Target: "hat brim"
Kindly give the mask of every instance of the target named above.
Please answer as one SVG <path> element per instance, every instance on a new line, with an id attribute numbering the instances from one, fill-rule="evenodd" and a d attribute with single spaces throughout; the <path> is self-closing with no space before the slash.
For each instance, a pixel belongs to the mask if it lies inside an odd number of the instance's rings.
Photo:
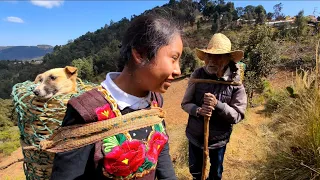
<path id="1" fill-rule="evenodd" d="M 244 52 L 240 50 L 231 51 L 227 52 L 223 51 L 215 51 L 215 52 L 204 49 L 196 49 L 196 54 L 197 56 L 200 60 L 204 61 L 206 57 L 206 54 L 214 54 L 212 55 L 217 54 L 215 55 L 224 54 L 230 54 L 232 58 L 230 59 L 233 61 L 237 63 L 238 62 L 244 57 Z"/>

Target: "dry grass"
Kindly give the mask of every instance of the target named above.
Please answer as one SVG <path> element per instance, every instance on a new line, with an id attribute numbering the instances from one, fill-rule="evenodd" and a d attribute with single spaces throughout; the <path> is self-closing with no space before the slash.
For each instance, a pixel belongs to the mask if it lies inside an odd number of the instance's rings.
<path id="1" fill-rule="evenodd" d="M 262 169 L 259 179 L 299 180 L 306 179 L 320 179 L 320 97 L 318 88 L 312 86 L 315 76 L 314 72 L 309 75 L 303 72 L 303 75 L 297 75 L 293 88 L 299 96 L 295 99 L 291 98 L 287 103 L 282 105 L 277 115 L 274 119 L 272 126 L 270 126 L 272 130 L 277 136 L 274 141 L 275 145 L 269 155 L 265 168 Z"/>
<path id="2" fill-rule="evenodd" d="M 24 174 L 22 175 L 13 177 L 11 176 L 5 176 L 4 175 L 3 180 L 25 180 L 26 179 Z"/>

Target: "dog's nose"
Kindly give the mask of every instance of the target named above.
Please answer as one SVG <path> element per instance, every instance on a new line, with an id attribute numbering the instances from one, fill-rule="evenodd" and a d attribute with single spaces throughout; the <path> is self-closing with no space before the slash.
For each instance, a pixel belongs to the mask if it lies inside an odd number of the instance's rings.
<path id="1" fill-rule="evenodd" d="M 33 93 L 37 96 L 38 96 L 40 92 L 38 91 L 40 90 L 34 90 Z"/>

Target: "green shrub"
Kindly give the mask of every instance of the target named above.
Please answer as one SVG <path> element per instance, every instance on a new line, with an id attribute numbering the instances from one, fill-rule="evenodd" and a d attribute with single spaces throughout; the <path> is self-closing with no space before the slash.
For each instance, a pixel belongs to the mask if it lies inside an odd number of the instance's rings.
<path id="1" fill-rule="evenodd" d="M 254 30 L 250 34 L 249 39 L 242 44 L 246 46 L 245 53 L 245 58 L 243 62 L 247 65 L 245 76 L 245 84 L 246 90 L 249 96 L 249 103 L 251 106 L 252 102 L 253 92 L 262 88 L 263 79 L 267 78 L 272 72 L 272 71 L 275 66 L 279 61 L 280 57 L 279 42 L 272 40 L 273 33 L 272 28 L 265 26 L 256 26 Z"/>
<path id="2" fill-rule="evenodd" d="M 14 125 L 16 121 L 15 117 L 12 117 L 12 113 L 13 105 L 11 100 L 9 99 L 1 99 L 0 97 L 0 131 L 5 129 Z"/>
<path id="3" fill-rule="evenodd" d="M 9 155 L 19 147 L 20 147 L 20 143 L 19 138 L 20 136 L 19 131 L 17 127 L 11 127 L 13 128 L 9 128 L 0 132 L 0 153 L 2 153 L 5 155 Z"/>
<path id="4" fill-rule="evenodd" d="M 195 69 L 203 65 L 202 61 L 196 57 L 198 56 L 195 55 L 195 51 L 188 47 L 185 47 L 183 50 L 181 59 L 180 63 L 181 67 L 181 73 L 184 74 L 188 74 L 192 73 Z"/>
<path id="5" fill-rule="evenodd" d="M 288 103 L 290 100 L 288 94 L 284 91 L 278 90 L 280 91 L 272 91 L 267 93 L 266 96 L 265 110 L 268 115 L 272 115 L 270 114 L 276 111 L 284 104 Z"/>

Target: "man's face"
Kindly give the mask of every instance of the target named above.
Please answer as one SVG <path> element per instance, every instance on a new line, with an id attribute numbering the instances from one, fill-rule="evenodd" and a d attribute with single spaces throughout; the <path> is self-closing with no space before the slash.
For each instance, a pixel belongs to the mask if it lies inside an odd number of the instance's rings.
<path id="1" fill-rule="evenodd" d="M 213 75 L 213 74 L 217 75 L 217 77 L 221 78 L 223 75 L 225 71 L 225 67 L 229 64 L 230 60 L 231 59 L 229 54 L 225 54 L 217 55 L 207 54 L 207 56 L 204 61 L 205 61 L 205 68 L 208 73 Z"/>

